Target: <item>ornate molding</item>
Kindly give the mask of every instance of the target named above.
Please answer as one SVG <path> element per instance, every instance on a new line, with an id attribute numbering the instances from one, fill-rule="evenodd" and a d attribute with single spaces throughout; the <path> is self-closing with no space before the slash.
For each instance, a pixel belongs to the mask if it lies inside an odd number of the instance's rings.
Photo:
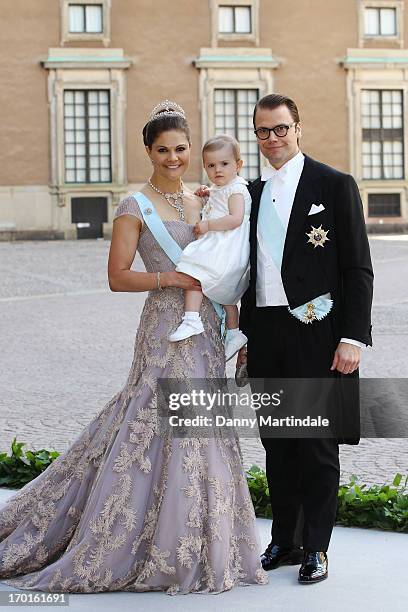
<path id="1" fill-rule="evenodd" d="M 282 63 L 272 55 L 272 50 L 269 48 L 228 47 L 215 47 L 213 48 L 201 48 L 199 57 L 194 60 L 194 64 L 198 69 L 215 68 L 239 68 L 243 69 L 260 68 L 264 68 L 275 69 Z"/>
<path id="2" fill-rule="evenodd" d="M 123 70 L 128 68 L 134 63 L 132 59 L 124 57 L 123 49 L 71 48 L 49 48 L 48 57 L 41 60 L 40 64 L 46 69 L 119 69 Z"/>

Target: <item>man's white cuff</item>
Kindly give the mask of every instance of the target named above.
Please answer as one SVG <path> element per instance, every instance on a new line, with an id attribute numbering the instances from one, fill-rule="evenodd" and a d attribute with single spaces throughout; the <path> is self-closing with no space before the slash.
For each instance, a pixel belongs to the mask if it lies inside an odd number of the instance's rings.
<path id="1" fill-rule="evenodd" d="M 340 342 L 348 343 L 349 344 L 354 345 L 360 348 L 366 348 L 367 345 L 356 340 L 347 338 L 341 338 Z"/>

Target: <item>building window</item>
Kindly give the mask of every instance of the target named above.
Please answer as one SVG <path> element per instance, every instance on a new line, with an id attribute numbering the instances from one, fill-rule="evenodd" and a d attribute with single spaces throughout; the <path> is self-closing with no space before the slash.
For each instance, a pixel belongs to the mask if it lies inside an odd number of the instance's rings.
<path id="1" fill-rule="evenodd" d="M 61 6 L 61 47 L 67 42 L 101 41 L 104 46 L 108 46 L 110 42 L 110 24 L 111 0 L 60 0 Z"/>
<path id="2" fill-rule="evenodd" d="M 221 6 L 220 4 L 218 13 L 219 19 L 219 32 L 225 34 L 248 34 L 252 32 L 251 6 L 239 6 L 235 5 L 229 6 Z"/>
<path id="3" fill-rule="evenodd" d="M 211 47 L 217 47 L 220 41 L 239 41 L 252 46 L 259 46 L 259 0 L 210 0 L 211 24 Z"/>
<path id="4" fill-rule="evenodd" d="M 403 112 L 402 90 L 363 90 L 361 94 L 362 98 L 362 159 L 363 179 L 404 179 Z"/>
<path id="5" fill-rule="evenodd" d="M 379 42 L 392 48 L 396 46 L 404 47 L 403 31 L 404 29 L 404 0 L 359 0 L 359 46 L 372 48 L 372 42 Z"/>
<path id="6" fill-rule="evenodd" d="M 401 216 L 400 193 L 372 193 L 368 195 L 368 217 L 397 217 Z"/>
<path id="7" fill-rule="evenodd" d="M 103 4 L 69 4 L 69 33 L 103 33 Z"/>
<path id="8" fill-rule="evenodd" d="M 383 36 L 391 36 L 395 37 L 397 34 L 397 13 L 396 8 L 376 7 L 366 7 L 364 13 L 365 36 L 367 37 L 376 36 L 374 37 Z"/>
<path id="9" fill-rule="evenodd" d="M 110 122 L 110 93 L 106 90 L 65 90 L 64 95 L 64 136 L 65 158 L 65 183 L 111 183 L 111 145 Z"/>
<path id="10" fill-rule="evenodd" d="M 254 106 L 258 100 L 259 94 L 258 89 L 214 89 L 214 113 L 215 133 L 220 134 L 225 133 L 234 136 L 240 144 L 241 154 L 244 164 L 241 174 L 244 178 L 251 180 L 257 178 L 260 172 L 260 163 L 258 146 L 253 134 L 252 117 Z"/>

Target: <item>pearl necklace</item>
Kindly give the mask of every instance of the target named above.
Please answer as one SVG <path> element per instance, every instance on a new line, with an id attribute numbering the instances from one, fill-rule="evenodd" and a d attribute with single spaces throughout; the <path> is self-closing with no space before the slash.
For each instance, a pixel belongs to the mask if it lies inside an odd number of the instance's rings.
<path id="1" fill-rule="evenodd" d="M 171 193 L 162 191 L 158 188 L 152 184 L 151 180 L 149 178 L 148 183 L 150 187 L 165 198 L 169 205 L 176 209 L 179 212 L 180 220 L 184 221 L 185 219 L 183 203 L 184 190 L 183 189 L 184 185 L 181 181 L 181 190 L 177 192 Z"/>

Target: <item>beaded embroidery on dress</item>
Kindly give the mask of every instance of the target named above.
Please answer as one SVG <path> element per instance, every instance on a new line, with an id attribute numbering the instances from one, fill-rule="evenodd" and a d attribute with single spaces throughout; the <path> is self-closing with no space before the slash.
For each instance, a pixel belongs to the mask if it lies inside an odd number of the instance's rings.
<path id="1" fill-rule="evenodd" d="M 177 343 L 168 342 L 167 335 L 177 327 L 184 309 L 182 289 L 168 288 L 149 292 L 141 316 L 135 340 L 133 362 L 125 385 L 92 420 L 65 453 L 61 455 L 40 475 L 12 496 L 0 510 L 0 580 L 13 587 L 51 592 L 149 591 L 158 590 L 171 594 L 197 592 L 219 593 L 236 585 L 265 584 L 268 578 L 259 561 L 260 550 L 254 512 L 243 469 L 239 443 L 235 438 L 176 438 L 156 435 L 155 388 L 159 377 L 217 378 L 225 375 L 224 351 L 219 332 L 219 320 L 211 303 L 205 298 L 201 309 L 205 333 Z M 148 272 L 174 270 L 174 265 L 157 244 L 149 229 L 144 224 L 139 238 L 139 251 Z M 183 249 L 194 238 L 191 226 L 179 220 L 164 223 L 172 236 Z M 115 216 L 130 214 L 142 218 L 134 198 L 127 198 L 120 203 Z"/>

